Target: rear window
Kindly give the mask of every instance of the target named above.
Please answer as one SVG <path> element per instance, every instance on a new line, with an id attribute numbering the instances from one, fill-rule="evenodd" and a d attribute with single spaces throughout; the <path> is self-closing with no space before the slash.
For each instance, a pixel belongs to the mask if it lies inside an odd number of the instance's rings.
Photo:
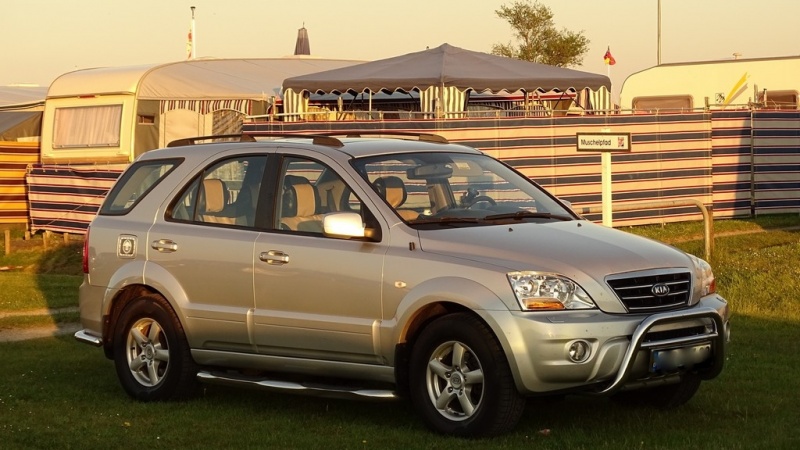
<path id="1" fill-rule="evenodd" d="M 176 167 L 181 163 L 183 159 L 167 159 L 163 160 L 156 160 L 136 162 L 127 169 L 109 192 L 99 212 L 102 215 L 121 215 L 127 213 Z"/>

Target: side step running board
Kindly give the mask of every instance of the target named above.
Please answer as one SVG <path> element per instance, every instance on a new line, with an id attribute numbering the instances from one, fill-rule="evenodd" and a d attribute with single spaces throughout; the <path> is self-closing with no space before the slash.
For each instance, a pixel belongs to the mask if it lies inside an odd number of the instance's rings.
<path id="1" fill-rule="evenodd" d="M 274 392 L 300 394 L 330 398 L 368 400 L 394 400 L 399 398 L 395 392 L 390 390 L 343 386 L 342 385 L 287 381 L 274 379 L 250 377 L 235 373 L 221 372 L 200 371 L 197 375 L 199 381 L 206 383 L 238 387 L 249 387 Z"/>

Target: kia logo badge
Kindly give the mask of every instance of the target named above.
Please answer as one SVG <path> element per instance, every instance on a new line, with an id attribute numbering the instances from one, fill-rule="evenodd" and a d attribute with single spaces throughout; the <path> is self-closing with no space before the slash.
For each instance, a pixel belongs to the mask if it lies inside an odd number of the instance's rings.
<path id="1" fill-rule="evenodd" d="M 652 294 L 657 297 L 663 297 L 669 294 L 670 293 L 670 289 L 668 285 L 663 283 L 659 283 L 652 286 L 651 290 Z"/>

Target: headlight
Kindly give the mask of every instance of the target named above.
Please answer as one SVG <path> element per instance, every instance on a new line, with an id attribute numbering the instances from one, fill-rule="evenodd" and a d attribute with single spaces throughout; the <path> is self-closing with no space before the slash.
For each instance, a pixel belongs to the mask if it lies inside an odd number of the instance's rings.
<path id="1" fill-rule="evenodd" d="M 715 278 L 710 264 L 704 260 L 693 255 L 689 255 L 694 263 L 695 269 L 695 280 L 699 287 L 701 296 L 705 296 L 716 292 L 716 287 Z"/>
<path id="2" fill-rule="evenodd" d="M 523 310 L 531 311 L 542 310 L 567 310 L 596 308 L 594 302 L 584 290 L 570 279 L 558 275 L 524 271 L 526 272 L 513 272 L 506 274 L 517 299 Z"/>

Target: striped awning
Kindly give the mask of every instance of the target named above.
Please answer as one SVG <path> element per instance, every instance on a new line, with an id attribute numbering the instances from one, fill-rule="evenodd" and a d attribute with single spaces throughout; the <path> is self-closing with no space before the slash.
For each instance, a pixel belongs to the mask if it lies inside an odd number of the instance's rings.
<path id="1" fill-rule="evenodd" d="M 173 110 L 182 109 L 194 111 L 200 114 L 205 114 L 224 109 L 237 111 L 247 115 L 251 114 L 252 108 L 252 101 L 243 99 L 229 100 L 164 100 L 160 102 L 160 111 L 162 114 L 168 111 Z"/>
<path id="2" fill-rule="evenodd" d="M 431 118 L 452 118 L 459 116 L 455 113 L 462 113 L 465 108 L 465 104 L 467 97 L 466 92 L 452 86 L 447 87 L 437 86 L 432 86 L 420 92 L 420 101 L 421 111 L 433 113 Z"/>

